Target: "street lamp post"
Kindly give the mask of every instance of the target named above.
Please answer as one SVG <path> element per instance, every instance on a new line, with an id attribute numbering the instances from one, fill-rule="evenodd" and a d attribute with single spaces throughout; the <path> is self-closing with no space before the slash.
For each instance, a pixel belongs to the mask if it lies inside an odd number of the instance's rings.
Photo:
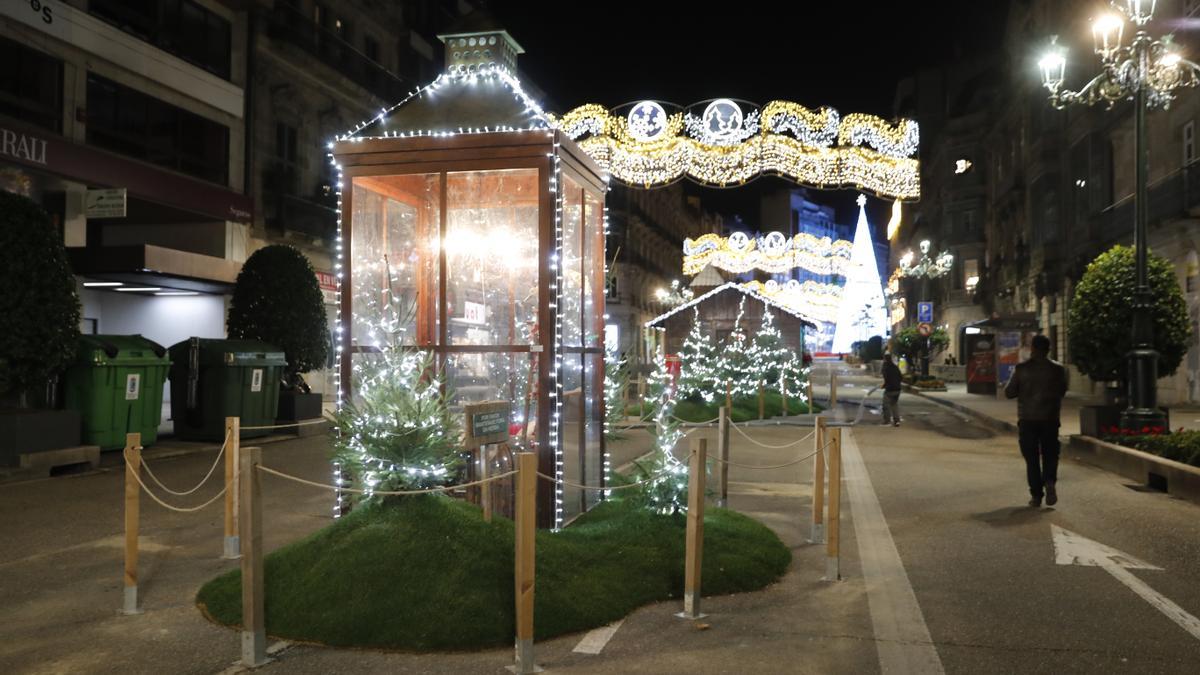
<path id="1" fill-rule="evenodd" d="M 1200 81 L 1200 66 L 1181 57 L 1169 35 L 1156 40 L 1144 29 L 1154 14 L 1156 0 L 1126 0 L 1112 3 L 1120 12 L 1102 16 L 1092 22 L 1094 49 L 1101 60 L 1102 72 L 1077 91 L 1063 89 L 1066 61 L 1065 50 L 1052 42 L 1050 50 L 1039 62 L 1044 85 L 1050 93 L 1050 103 L 1060 110 L 1071 104 L 1093 105 L 1104 102 L 1109 110 L 1119 101 L 1132 100 L 1134 107 L 1135 202 L 1135 248 L 1136 286 L 1133 300 L 1132 349 L 1128 355 L 1128 405 L 1121 418 L 1122 428 L 1140 429 L 1147 426 L 1165 426 L 1165 418 L 1156 405 L 1158 353 L 1153 348 L 1153 296 L 1148 283 L 1147 260 L 1147 211 L 1148 157 L 1146 115 L 1150 108 L 1168 108 L 1178 88 L 1196 86 Z M 1135 25 L 1136 31 L 1128 46 L 1121 44 L 1127 20 Z"/>
<path id="2" fill-rule="evenodd" d="M 920 244 L 921 258 L 915 265 L 913 261 L 914 255 L 911 250 L 906 252 L 899 261 L 899 271 L 905 277 L 921 279 L 921 302 L 929 302 L 928 283 L 930 279 L 941 277 L 951 271 L 953 264 L 953 254 L 944 251 L 932 257 L 928 254 L 931 246 L 929 240 L 922 240 Z M 930 348 L 930 339 L 927 335 L 925 339 L 925 347 L 921 362 L 921 372 L 923 376 L 928 376 L 929 372 Z"/>

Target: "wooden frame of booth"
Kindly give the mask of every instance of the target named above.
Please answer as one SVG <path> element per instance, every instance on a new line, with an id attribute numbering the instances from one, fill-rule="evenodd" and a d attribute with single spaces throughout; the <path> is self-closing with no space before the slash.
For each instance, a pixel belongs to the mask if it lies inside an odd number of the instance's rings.
<path id="1" fill-rule="evenodd" d="M 342 171 L 340 200 L 342 261 L 339 324 L 344 340 L 338 363 L 343 398 L 352 398 L 352 359 L 378 349 L 354 342 L 355 186 L 379 190 L 386 179 L 418 176 L 438 181 L 436 209 L 426 203 L 426 216 L 416 216 L 417 237 L 437 242 L 420 255 L 416 271 L 415 336 L 412 346 L 434 352 L 440 369 L 456 354 L 507 355 L 511 364 L 524 355 L 534 376 L 528 423 L 537 419 L 529 445 L 538 453 L 538 472 L 553 476 L 561 473 L 566 431 L 576 434 L 581 483 L 604 486 L 603 396 L 604 360 L 604 200 L 607 188 L 603 171 L 567 137 L 557 130 L 526 130 L 508 132 L 343 140 L 333 144 L 332 155 Z M 448 268 L 447 239 L 449 212 L 460 205 L 452 202 L 447 176 L 461 172 L 496 172 L 521 169 L 537 171 L 537 192 L 514 196 L 511 190 L 500 196 L 536 208 L 536 325 L 526 343 L 514 338 L 516 328 L 509 328 L 507 344 L 468 344 L 451 336 L 450 321 L 463 318 L 448 316 Z M 558 261 L 564 259 L 563 235 L 569 231 L 567 200 L 575 199 L 578 190 L 579 221 L 572 234 L 579 236 L 579 337 L 561 335 L 560 329 L 560 287 Z M 546 481 L 538 481 L 538 524 L 550 528 L 563 521 L 561 499 L 577 499 L 580 512 L 601 495 L 558 489 Z M 563 361 L 580 363 L 580 392 L 563 391 Z M 559 420 L 557 443 L 551 443 L 552 421 Z M 387 198 L 402 201 L 411 197 L 397 191 Z M 512 401 L 514 414 L 522 409 L 521 401 Z M 576 430 L 567 425 L 572 416 L 579 421 Z M 515 305 L 509 316 L 515 327 Z"/>

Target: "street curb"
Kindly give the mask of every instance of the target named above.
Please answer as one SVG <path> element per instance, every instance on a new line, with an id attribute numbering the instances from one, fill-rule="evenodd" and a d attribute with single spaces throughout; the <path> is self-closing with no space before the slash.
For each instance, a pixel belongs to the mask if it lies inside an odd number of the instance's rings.
<path id="1" fill-rule="evenodd" d="M 1168 494 L 1200 505 L 1200 468 L 1195 467 L 1148 453 L 1083 435 L 1071 435 L 1069 447 L 1076 459 L 1149 486 L 1161 487 Z"/>
<path id="2" fill-rule="evenodd" d="M 996 431 L 1018 433 L 1018 426 L 1010 422 L 1004 421 L 960 404 L 928 395 L 906 384 L 905 391 L 935 403 L 952 409 L 970 416 L 985 426 Z"/>

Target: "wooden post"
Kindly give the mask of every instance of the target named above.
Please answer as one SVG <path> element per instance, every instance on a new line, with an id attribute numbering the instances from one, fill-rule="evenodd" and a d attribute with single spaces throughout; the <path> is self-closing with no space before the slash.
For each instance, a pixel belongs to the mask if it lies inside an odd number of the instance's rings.
<path id="1" fill-rule="evenodd" d="M 814 397 L 812 380 L 811 369 L 807 379 L 808 407 L 808 413 L 814 413 Z"/>
<path id="2" fill-rule="evenodd" d="M 829 497 L 827 539 L 826 581 L 834 581 L 840 579 L 840 512 L 841 470 L 841 445 L 842 431 L 841 427 L 834 427 L 830 435 L 829 456 Z"/>
<path id="3" fill-rule="evenodd" d="M 731 388 L 729 380 L 726 380 L 725 385 L 726 401 L 725 405 L 731 408 L 732 404 L 731 393 Z"/>
<path id="4" fill-rule="evenodd" d="M 684 610 L 675 616 L 687 619 L 698 619 L 706 616 L 700 610 L 701 592 L 701 576 L 703 552 L 706 463 L 706 450 L 707 440 L 702 438 L 694 438 L 692 444 L 693 451 L 690 458 L 689 475 L 687 525 L 685 551 L 686 556 L 685 565 Z"/>
<path id="5" fill-rule="evenodd" d="M 141 433 L 128 433 L 124 453 L 126 466 L 124 503 L 125 507 L 124 519 L 125 533 L 124 592 L 122 613 L 128 615 L 139 614 L 143 611 L 138 608 L 138 569 L 139 547 L 140 485 L 138 481 L 141 465 Z"/>
<path id="6" fill-rule="evenodd" d="M 224 447 L 225 457 L 224 475 L 226 491 L 224 497 L 224 536 L 223 559 L 234 559 L 240 556 L 240 549 L 237 520 L 238 496 L 238 466 L 240 455 L 240 417 L 226 417 L 226 439 Z"/>
<path id="7" fill-rule="evenodd" d="M 826 434 L 824 417 L 819 416 L 815 418 L 814 443 L 815 451 L 814 460 L 812 494 L 812 526 L 810 542 L 817 544 L 824 542 L 824 493 L 825 469 L 824 450 Z"/>
<path id="8" fill-rule="evenodd" d="M 829 406 L 831 410 L 837 405 L 837 377 L 835 372 L 831 371 L 830 376 L 830 389 Z"/>
<path id="9" fill-rule="evenodd" d="M 489 456 L 489 445 L 483 445 L 479 447 L 480 463 L 480 480 L 484 481 L 480 487 L 480 499 L 485 522 L 491 522 L 492 518 L 491 485 L 488 481 L 490 465 Z"/>
<path id="10" fill-rule="evenodd" d="M 239 537 L 242 550 L 241 564 L 242 600 L 242 623 L 241 644 L 242 664 L 247 667 L 256 667 L 267 663 L 266 649 L 262 520 L 261 489 L 261 474 L 257 469 L 262 460 L 261 448 L 255 447 L 240 448 L 239 512 L 238 517 Z"/>
<path id="11" fill-rule="evenodd" d="M 637 388 L 639 404 L 639 419 L 645 417 L 644 405 L 645 395 L 645 381 L 644 377 L 639 376 L 637 384 Z"/>
<path id="12" fill-rule="evenodd" d="M 730 454 L 730 417 L 731 409 L 723 406 L 719 409 L 718 444 L 718 458 L 719 478 L 718 507 L 725 508 L 728 504 L 728 483 L 729 467 L 728 462 Z"/>
<path id="13" fill-rule="evenodd" d="M 759 417 L 759 421 L 765 419 L 765 396 L 763 384 L 760 380 L 758 388 Z"/>
<path id="14" fill-rule="evenodd" d="M 535 453 L 523 452 L 517 454 L 517 463 L 515 519 L 515 562 L 514 569 L 516 621 L 515 662 L 511 670 L 518 675 L 525 675 L 541 671 L 534 663 L 534 621 L 536 506 L 537 480 L 537 457 Z"/>

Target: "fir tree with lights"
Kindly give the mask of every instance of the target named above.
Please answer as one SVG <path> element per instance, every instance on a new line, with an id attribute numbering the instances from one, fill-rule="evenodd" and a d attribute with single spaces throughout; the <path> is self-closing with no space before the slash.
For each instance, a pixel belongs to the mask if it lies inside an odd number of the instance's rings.
<path id="1" fill-rule="evenodd" d="M 718 361 L 717 348 L 708 335 L 703 332 L 698 307 L 694 311 L 694 316 L 690 332 L 686 337 L 680 351 L 681 370 L 676 394 L 679 400 L 703 401 L 710 404 L 724 388 L 717 365 Z"/>
<path id="2" fill-rule="evenodd" d="M 615 427 L 625 420 L 625 399 L 629 376 L 626 360 L 617 358 L 615 354 L 609 353 L 605 358 L 604 401 L 605 408 L 604 429 L 604 438 L 609 441 L 624 438 Z"/>
<path id="3" fill-rule="evenodd" d="M 649 378 L 647 391 L 655 402 L 654 432 L 655 452 L 646 463 L 635 463 L 639 468 L 639 479 L 658 477 L 641 489 L 642 499 L 650 510 L 664 514 L 686 513 L 687 503 L 688 465 L 674 456 L 674 448 L 684 436 L 674 416 L 674 412 L 677 399 L 673 378 L 667 366 L 661 347 L 655 358 L 655 367 Z"/>
<path id="4" fill-rule="evenodd" d="M 721 387 L 732 397 L 744 395 L 756 395 L 758 384 L 755 378 L 754 367 L 749 356 L 749 341 L 742 326 L 742 319 L 745 307 L 745 295 L 740 302 L 734 328 L 724 343 L 716 363 L 716 367 Z"/>

